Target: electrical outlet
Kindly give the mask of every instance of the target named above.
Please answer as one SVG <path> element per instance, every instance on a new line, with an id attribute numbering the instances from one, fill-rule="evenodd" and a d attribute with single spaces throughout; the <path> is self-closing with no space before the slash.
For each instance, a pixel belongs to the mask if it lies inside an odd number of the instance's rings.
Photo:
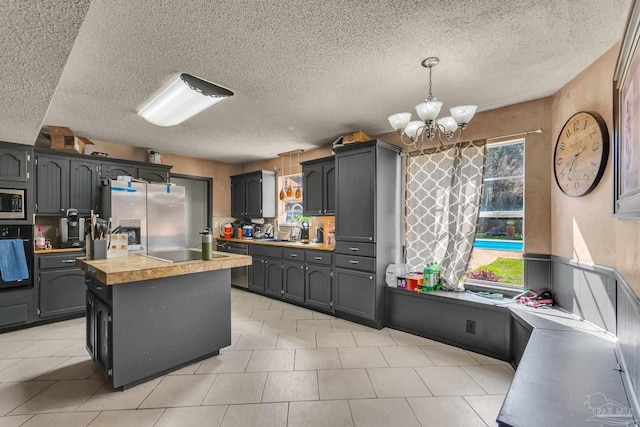
<path id="1" fill-rule="evenodd" d="M 476 330 L 476 322 L 471 320 L 467 320 L 466 323 L 466 332 L 471 334 L 475 334 Z"/>

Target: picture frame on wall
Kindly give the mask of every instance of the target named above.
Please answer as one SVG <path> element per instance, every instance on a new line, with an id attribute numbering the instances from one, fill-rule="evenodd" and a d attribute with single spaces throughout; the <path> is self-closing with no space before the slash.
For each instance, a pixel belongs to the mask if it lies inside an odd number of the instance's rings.
<path id="1" fill-rule="evenodd" d="M 613 88 L 614 146 L 614 214 L 616 218 L 640 219 L 640 54 L 637 50 L 640 33 L 640 4 L 639 0 L 633 0 L 629 13 L 614 74 Z"/>

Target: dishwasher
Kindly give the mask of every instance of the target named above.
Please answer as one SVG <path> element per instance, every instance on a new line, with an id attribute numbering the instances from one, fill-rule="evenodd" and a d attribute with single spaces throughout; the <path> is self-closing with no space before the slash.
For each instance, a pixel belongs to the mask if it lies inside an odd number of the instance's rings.
<path id="1" fill-rule="evenodd" d="M 230 253 L 244 255 L 249 255 L 248 244 L 218 240 L 217 243 L 217 251 Z M 242 288 L 248 288 L 249 272 L 249 266 L 239 267 L 231 268 L 231 285 Z"/>

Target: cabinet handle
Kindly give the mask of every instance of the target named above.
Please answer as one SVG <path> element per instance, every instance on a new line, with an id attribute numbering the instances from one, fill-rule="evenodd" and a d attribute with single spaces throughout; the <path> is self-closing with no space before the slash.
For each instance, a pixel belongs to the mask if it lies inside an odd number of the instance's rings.
<path id="1" fill-rule="evenodd" d="M 60 209 L 61 212 L 65 212 L 65 209 Z"/>
<path id="2" fill-rule="evenodd" d="M 290 254 L 291 257 L 297 257 L 297 254 Z"/>
<path id="3" fill-rule="evenodd" d="M 103 289 L 101 286 L 96 286 L 96 289 L 100 291 Z"/>
<path id="4" fill-rule="evenodd" d="M 322 210 L 319 210 L 318 213 L 322 213 Z"/>
<path id="5" fill-rule="evenodd" d="M 320 256 L 315 256 L 314 259 L 317 260 L 321 260 L 324 258 Z"/>
<path id="6" fill-rule="evenodd" d="M 306 270 L 310 269 L 308 268 L 310 267 L 306 266 Z"/>
<path id="7" fill-rule="evenodd" d="M 353 264 L 357 264 L 360 262 L 356 260 L 349 260 L 349 263 Z"/>
<path id="8" fill-rule="evenodd" d="M 369 276 L 369 280 L 373 280 L 373 276 Z"/>
<path id="9" fill-rule="evenodd" d="M 371 237 L 369 237 L 369 240 L 371 241 L 374 239 Z"/>
<path id="10" fill-rule="evenodd" d="M 302 269 L 304 269 L 304 266 L 299 267 Z"/>
<path id="11" fill-rule="evenodd" d="M 62 260 L 62 263 L 73 263 L 76 261 L 74 260 Z"/>
<path id="12" fill-rule="evenodd" d="M 352 251 L 357 251 L 360 249 L 356 247 L 350 247 L 349 249 Z"/>

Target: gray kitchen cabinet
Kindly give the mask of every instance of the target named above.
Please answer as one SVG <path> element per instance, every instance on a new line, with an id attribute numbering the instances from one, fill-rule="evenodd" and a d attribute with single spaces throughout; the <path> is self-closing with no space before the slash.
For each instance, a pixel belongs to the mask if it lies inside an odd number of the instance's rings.
<path id="1" fill-rule="evenodd" d="M 335 181 L 336 177 L 335 156 L 327 158 L 323 158 L 301 163 L 302 167 L 303 181 L 303 214 L 309 216 L 316 216 L 331 215 L 335 214 Z"/>
<path id="2" fill-rule="evenodd" d="M 112 340 L 112 311 L 111 307 L 99 298 L 95 298 L 94 301 L 95 306 L 93 311 L 94 317 L 93 321 L 95 328 L 94 336 L 95 338 L 94 346 L 95 362 L 108 377 L 113 377 L 112 372 L 113 360 L 112 353 L 113 349 Z"/>
<path id="3" fill-rule="evenodd" d="M 252 290 L 263 294 L 265 293 L 266 273 L 266 258 L 254 256 L 252 258 L 251 272 L 249 276 L 249 280 L 248 287 Z"/>
<path id="4" fill-rule="evenodd" d="M 167 183 L 169 180 L 169 168 L 165 167 L 146 167 L 142 168 L 137 168 L 137 178 L 142 179 L 149 182 L 158 183 Z"/>
<path id="5" fill-rule="evenodd" d="M 0 298 L 0 329 L 7 327 L 12 327 L 32 323 L 35 319 L 35 306 L 34 287 L 30 286 L 24 286 L 22 287 L 8 288 L 2 290 L 2 298 Z"/>
<path id="6" fill-rule="evenodd" d="M 87 351 L 93 360 L 95 361 L 96 355 L 96 321 L 95 304 L 96 296 L 87 290 L 85 295 L 86 313 L 86 321 L 85 325 L 86 331 L 86 347 Z"/>
<path id="7" fill-rule="evenodd" d="M 301 304 L 305 302 L 305 262 L 283 261 L 283 299 L 293 301 Z"/>
<path id="8" fill-rule="evenodd" d="M 305 274 L 305 304 L 310 307 L 328 311 L 333 311 L 333 305 L 332 268 L 329 266 L 323 266 L 307 263 Z"/>
<path id="9" fill-rule="evenodd" d="M 401 255 L 401 241 L 397 232 L 401 219 L 401 209 L 396 196 L 401 192 L 400 173 L 400 148 L 381 140 L 374 140 L 335 148 L 336 156 L 336 242 L 334 279 L 335 285 L 334 305 L 336 313 L 350 319 L 378 328 L 383 327 L 384 308 L 385 269 L 390 264 L 397 262 Z"/>
<path id="10" fill-rule="evenodd" d="M 89 161 L 72 159 L 70 163 L 69 192 L 69 198 L 68 207 L 77 209 L 79 213 L 89 215 L 92 210 L 98 213 L 99 209 L 99 163 Z"/>
<path id="11" fill-rule="evenodd" d="M 100 166 L 101 175 L 101 179 L 117 179 L 118 176 L 129 176 L 135 178 L 137 174 L 137 168 L 133 165 L 114 162 L 102 162 Z"/>
<path id="12" fill-rule="evenodd" d="M 533 331 L 533 327 L 513 314 L 510 316 L 511 328 L 511 363 L 514 368 L 517 368 L 520 362 Z"/>
<path id="13" fill-rule="evenodd" d="M 83 252 L 74 252 L 62 254 L 47 254 L 37 255 L 38 274 L 37 278 L 38 298 L 38 318 L 47 318 L 79 314 L 84 313 L 86 307 L 85 294 L 85 273 L 75 266 L 75 257 L 84 256 Z"/>
<path id="14" fill-rule="evenodd" d="M 36 162 L 36 212 L 39 214 L 63 214 L 69 206 L 69 187 L 70 165 L 69 160 L 63 157 L 43 155 L 37 155 Z"/>
<path id="15" fill-rule="evenodd" d="M 276 181 L 275 172 L 271 171 L 259 171 L 246 174 L 231 176 L 231 215 L 234 217 L 276 217 Z"/>
<path id="16" fill-rule="evenodd" d="M 0 148 L 0 181 L 27 182 L 30 177 L 29 174 L 28 165 L 31 159 L 33 149 L 28 146 L 21 147 L 15 144 L 3 144 Z"/>
<path id="17" fill-rule="evenodd" d="M 265 285 L 265 293 L 268 295 L 281 298 L 283 293 L 283 265 L 281 259 L 273 259 L 267 258 L 265 265 L 265 274 L 266 278 Z"/>
<path id="18" fill-rule="evenodd" d="M 376 278 L 374 273 L 349 270 L 341 268 L 336 268 L 334 274 L 336 282 L 336 301 L 335 306 L 336 310 L 365 319 L 375 321 L 377 312 L 376 303 Z"/>

